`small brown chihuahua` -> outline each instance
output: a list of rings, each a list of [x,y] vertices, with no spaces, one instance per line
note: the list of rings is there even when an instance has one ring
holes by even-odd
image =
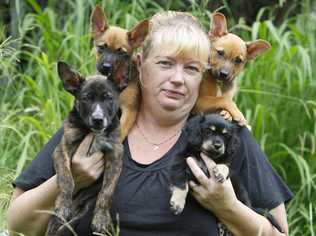
[[[193,113],[207,113],[216,111],[220,109],[224,109],[223,117],[227,118],[231,118],[242,126],[247,124],[246,120],[233,101],[233,97],[236,90],[236,83],[235,78],[243,68],[247,61],[253,59],[270,48],[270,44],[266,41],[260,39],[250,42],[246,42],[236,35],[228,32],[227,29],[226,19],[224,15],[217,12],[212,15],[212,24],[209,33],[211,44],[210,69],[206,73],[201,84],[198,100],[194,108]]]
[[[133,125],[137,115],[138,105],[140,97],[140,91],[138,85],[136,62],[132,58],[133,49],[137,48],[144,40],[148,33],[149,21],[150,20],[146,19],[137,24],[134,28],[129,31],[119,27],[108,25],[106,17],[102,9],[98,5],[93,11],[91,15],[91,32],[95,48],[97,64],[97,70],[102,74],[106,76],[112,76],[113,72],[116,71],[116,84],[120,84],[121,91],[123,90],[120,96],[120,101],[122,113],[121,120],[121,142],[126,137],[130,129]],[[118,69],[121,73],[117,73]]]

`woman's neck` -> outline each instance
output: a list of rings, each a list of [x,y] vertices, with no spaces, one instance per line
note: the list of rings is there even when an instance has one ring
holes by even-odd
[[[168,136],[168,134],[174,133],[181,130],[185,123],[188,117],[181,117],[176,115],[178,114],[173,114],[173,112],[157,112],[153,111],[150,109],[144,109],[144,107],[141,107],[137,117],[136,123],[137,125],[143,127],[141,128],[147,132],[149,136],[158,137],[160,133],[164,136]]]
[[[134,126],[131,130],[128,136],[129,146],[132,159],[141,164],[149,164],[159,159],[170,150],[177,141],[181,134],[182,128],[185,122],[185,119],[172,120],[175,122],[166,121],[160,117],[155,117],[152,113],[140,111],[137,118]]]

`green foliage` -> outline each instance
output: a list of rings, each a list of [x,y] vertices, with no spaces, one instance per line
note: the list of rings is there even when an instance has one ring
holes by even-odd
[[[36,0],[28,0],[27,4],[30,12],[24,15],[17,9],[19,39],[5,38],[3,31],[6,27],[0,20],[0,169],[1,173],[0,184],[0,229],[5,227],[5,212],[8,205],[10,193],[10,183],[35,156],[51,136],[61,125],[72,104],[72,99],[62,88],[55,68],[57,60],[63,60],[71,64],[83,74],[95,73],[95,60],[91,50],[91,42],[89,34],[89,21],[91,10],[96,4],[102,5],[105,10],[111,24],[116,24],[129,29],[140,20],[150,16],[160,10],[173,9],[184,9],[193,13],[208,29],[210,12],[205,9],[209,1],[201,1],[201,5],[192,0],[189,6],[184,5],[183,1],[161,1],[165,5],[160,5],[155,1],[134,0],[129,2],[112,0],[102,1],[93,0],[59,1],[50,0],[47,8],[41,9]],[[316,102],[315,98],[316,90],[315,77],[316,67],[313,63],[316,59],[316,15],[310,8],[310,2],[306,0],[301,2],[302,12],[294,17],[288,18],[279,26],[274,25],[272,15],[270,20],[260,22],[260,17],[264,11],[274,11],[270,9],[262,9],[252,26],[245,26],[242,19],[232,29],[237,30],[240,35],[250,41],[259,38],[268,40],[273,46],[268,52],[246,66],[245,70],[239,78],[239,89],[236,98],[237,103],[246,116],[253,129],[253,133],[271,161],[274,167],[288,184],[295,194],[295,198],[288,206],[288,217],[291,235],[315,235],[316,196],[312,193],[316,191],[315,173],[316,169]],[[225,0],[222,6],[228,8]],[[278,1],[281,5],[285,1]]]

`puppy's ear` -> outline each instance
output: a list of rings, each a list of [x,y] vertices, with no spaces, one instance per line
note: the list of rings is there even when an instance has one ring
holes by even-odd
[[[205,120],[205,117],[201,115],[197,115],[189,120],[185,126],[183,131],[185,136],[187,137],[187,140],[189,144],[195,147],[199,147],[202,143],[202,125]]]
[[[136,48],[141,45],[141,44],[147,36],[149,27],[149,21],[150,20],[146,19],[141,22],[137,24],[134,28],[127,33],[128,37],[128,41],[131,47],[132,48]]]
[[[259,39],[251,42],[247,42],[246,44],[247,48],[247,60],[250,60],[255,58],[259,55],[263,53],[272,46],[267,41]]]
[[[100,6],[96,6],[91,15],[90,23],[91,25],[91,30],[92,36],[94,39],[102,34],[107,30],[108,26],[107,20],[105,15],[104,12]]]
[[[116,66],[118,67],[114,70],[114,74],[108,77],[109,80],[115,84],[115,86],[119,92],[122,92],[127,86],[130,78],[132,78],[131,75],[133,67],[131,66],[129,62],[125,61],[123,61]]]
[[[212,15],[212,24],[209,33],[209,35],[211,38],[215,38],[220,37],[227,34],[228,33],[227,28],[226,19],[224,15],[221,13],[217,12],[213,14]]]
[[[226,152],[227,156],[231,157],[237,150],[238,149],[240,145],[240,141],[238,136],[237,133],[240,128],[241,127],[237,127],[237,124],[235,128],[234,126],[231,130],[232,134],[231,133],[231,137],[228,143],[226,148]]]
[[[63,83],[65,90],[74,95],[75,95],[78,90],[81,86],[82,84],[85,80],[83,76],[82,76],[77,72],[72,69],[67,63],[60,61],[57,64],[57,68],[59,76]]]

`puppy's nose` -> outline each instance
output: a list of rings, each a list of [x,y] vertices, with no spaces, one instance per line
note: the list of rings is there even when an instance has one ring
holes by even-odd
[[[106,75],[110,74],[112,69],[112,65],[110,63],[104,62],[106,63],[102,63],[101,70],[102,68],[102,74]]]
[[[103,123],[103,119],[101,118],[92,118],[92,121],[95,126],[101,126]]]
[[[230,73],[226,70],[221,70],[219,74],[219,77],[222,79],[227,79],[229,74]]]
[[[218,141],[220,140],[215,140],[217,141],[214,141],[213,145],[216,150],[219,150],[222,146],[222,142]]]

